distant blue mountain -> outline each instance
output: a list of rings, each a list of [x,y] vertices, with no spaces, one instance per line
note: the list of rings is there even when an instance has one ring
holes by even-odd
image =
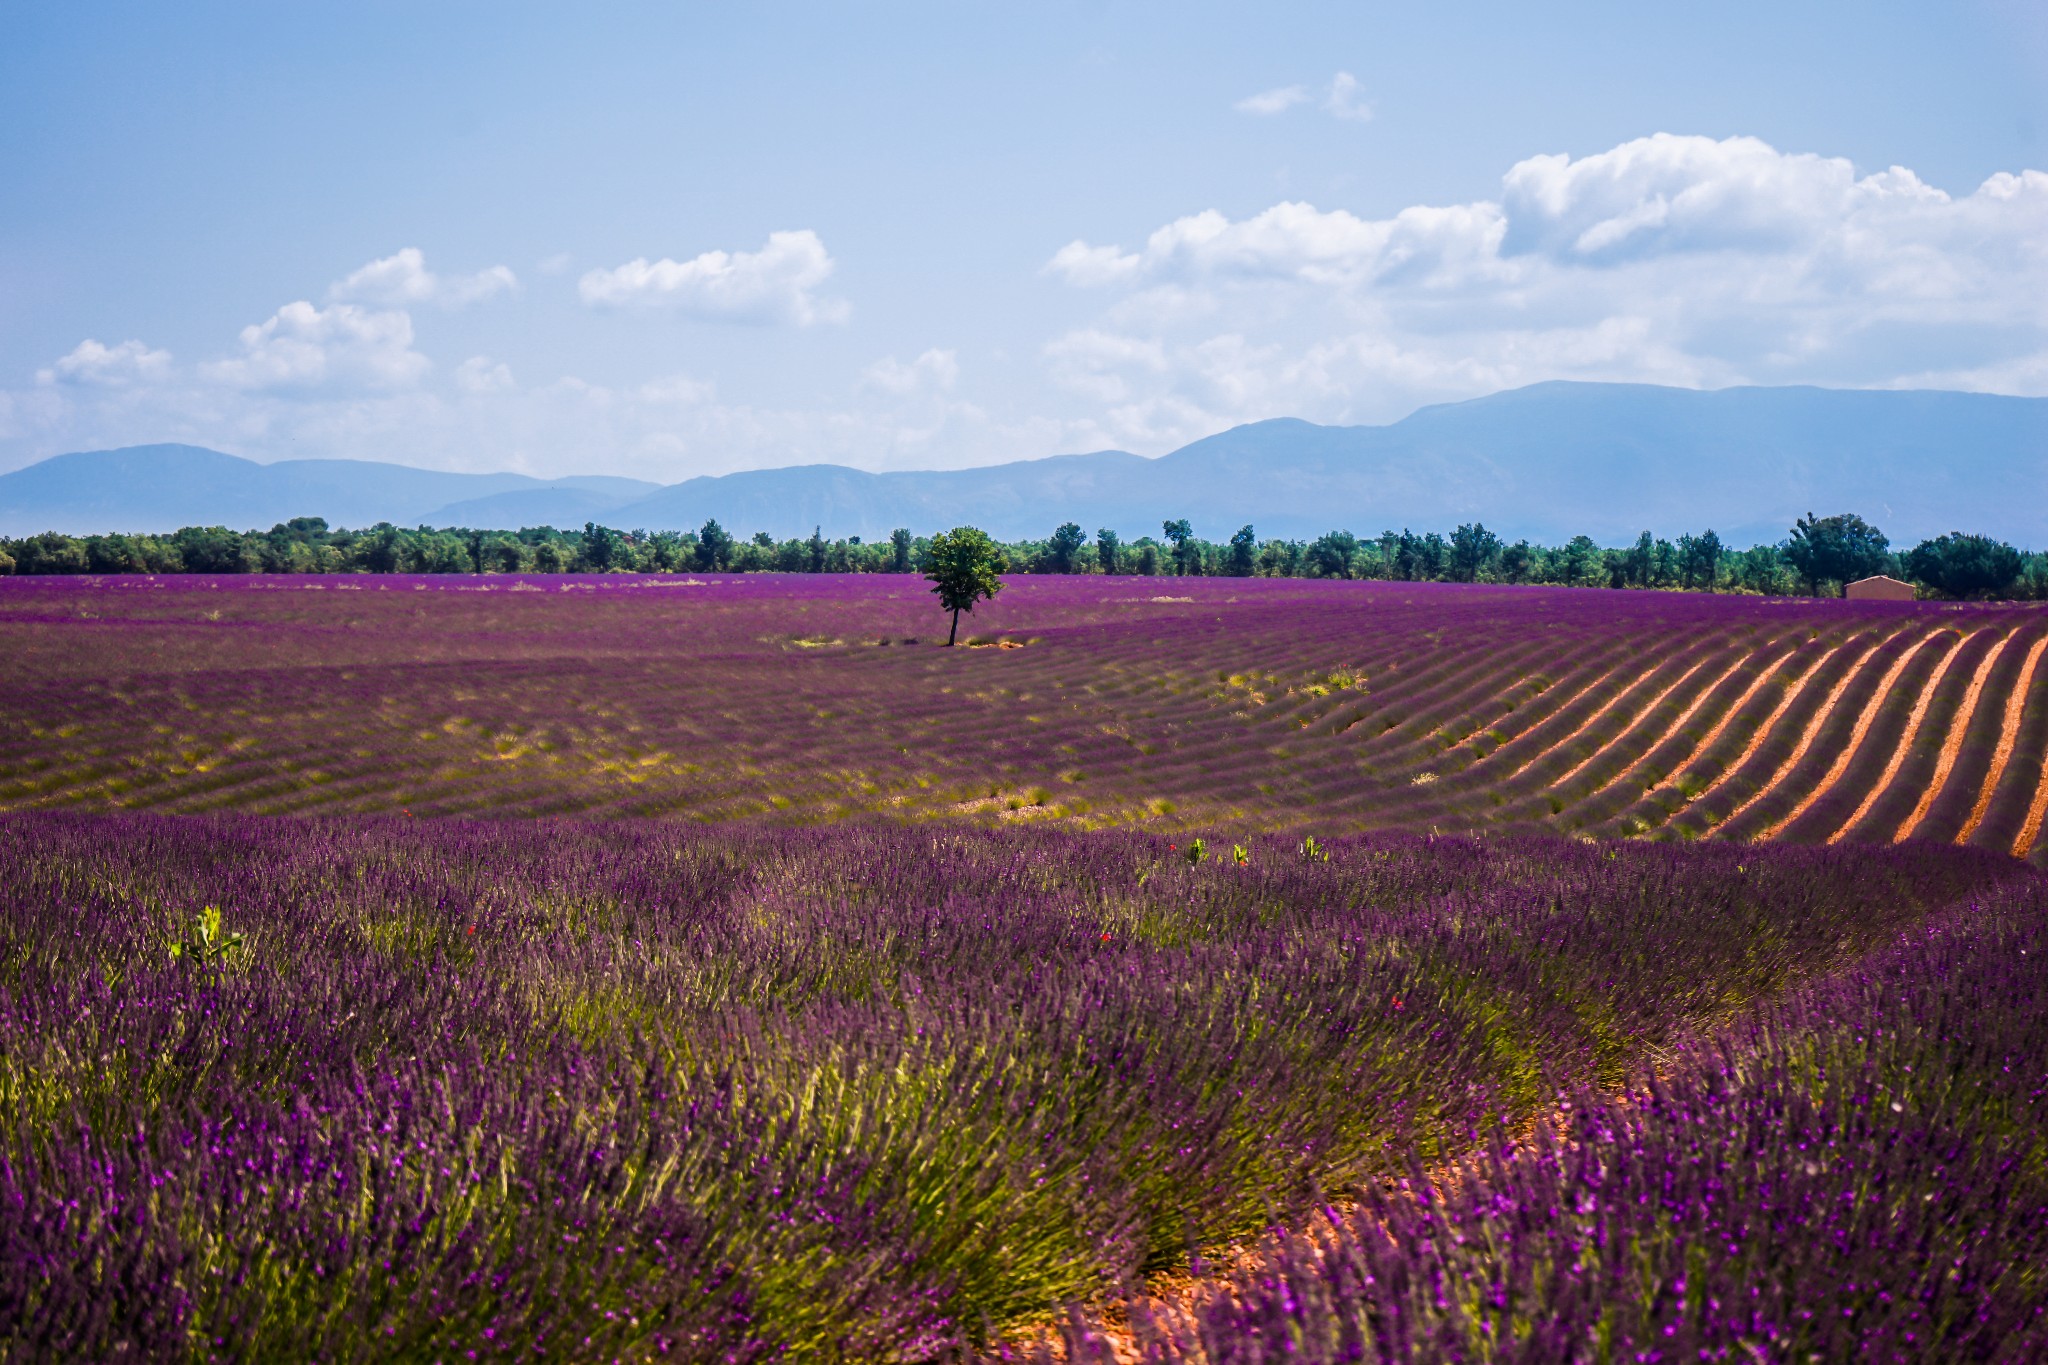
[[[1262,535],[1311,536],[1329,530],[1444,529],[1475,519],[1505,535],[1555,542],[1582,532],[1612,545],[1648,529],[1662,535],[1713,528],[1731,543],[1778,540],[1800,513],[1858,511],[1903,544],[1956,528],[1992,534],[2032,548],[2048,548],[2048,400],[1962,393],[1766,388],[1695,391],[1636,385],[1549,383],[1421,410],[1389,426],[1326,427],[1286,418],[1240,426],[1152,460],[1113,450],[962,470],[874,474],[838,466],[805,466],[700,478],[665,487],[619,479],[537,480],[518,475],[456,475],[352,461],[294,461],[265,466],[189,446],[160,446],[57,457],[0,478],[0,532],[168,529],[194,523],[265,526],[295,515],[321,515],[337,526],[391,522],[504,527],[601,521],[620,528],[689,529],[714,516],[734,534],[882,536],[898,525],[924,533],[968,522],[1006,539],[1044,536],[1062,521],[1157,536],[1162,519],[1187,516],[1201,535],[1221,539],[1248,522]]]
[[[191,524],[263,529],[296,516],[322,516],[335,526],[436,521],[448,504],[499,495],[537,495],[580,507],[593,500],[609,508],[660,488],[660,484],[602,476],[544,480],[517,474],[454,474],[387,463],[345,460],[296,460],[265,464],[195,446],[168,444],[59,455],[0,477],[0,534],[17,536],[52,529],[75,533],[163,531]]]

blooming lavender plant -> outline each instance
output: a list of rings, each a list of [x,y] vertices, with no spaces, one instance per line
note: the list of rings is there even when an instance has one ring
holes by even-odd
[[[2048,1145],[2041,1136],[2048,1111],[2048,889],[2037,883],[1992,894],[1760,1012],[1686,1056],[1669,1075],[1621,1098],[1579,1091],[1565,1112],[1524,1138],[1504,1131],[1475,1159],[1363,1187],[1356,1209],[1281,1235],[1246,1265],[1177,1302],[1139,1302],[1133,1313],[1139,1359],[1179,1365],[1293,1361],[2038,1360],[2048,1349]],[[1061,1353],[1071,1361],[1103,1356],[1106,1328],[1077,1316]]]
[[[37,815],[0,819],[0,1353],[22,1356],[444,1359],[549,1353],[580,1359],[907,1359],[953,1351],[1315,1206],[1320,1191],[1378,1182],[1536,1121],[1560,1090],[1613,1085],[1969,895],[1996,895],[2025,870],[1970,849],[1783,850],[1382,837],[1320,841],[1314,862],[1288,837],[1238,835],[1249,857],[1192,862],[1151,835],[893,825],[796,830],[755,826]],[[234,972],[191,972],[163,952],[166,911],[196,904],[249,936]]]

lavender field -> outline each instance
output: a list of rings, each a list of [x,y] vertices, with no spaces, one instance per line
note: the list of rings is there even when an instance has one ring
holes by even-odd
[[[1949,1202],[1912,1210],[1919,1233],[1976,1255],[1960,1293],[2009,1330],[2040,1233],[2039,997],[2024,958],[1976,986],[1897,956],[1973,905],[2001,924],[2039,914],[2039,878],[1978,851],[1689,848],[1371,836],[1302,848],[1271,837],[1200,862],[1159,836],[861,826],[807,831],[624,824],[35,815],[0,825],[0,1087],[8,1116],[0,1158],[0,1339],[9,1358],[462,1359],[542,1353],[572,1359],[923,1359],[996,1343],[1059,1309],[1309,1211],[1334,1194],[1440,1164],[1549,1116],[1558,1102],[1678,1068],[1727,1030],[1802,1028],[1790,1067],[1835,1086],[1847,1038],[1803,1025],[1843,971],[1906,976],[1912,1009],[1989,1014],[2000,1031],[1898,1045],[1909,1062],[1972,1046],[2029,1068],[1978,1093],[1968,1073],[1930,1073],[1911,1121],[1946,1122],[1917,1177]],[[1660,1225],[1646,1227],[1628,1273],[1680,1275],[1697,1249]],[[1804,1233],[1758,1226],[1749,1255],[1797,1260]],[[239,946],[210,956],[190,912],[210,905]],[[1721,1191],[1767,1221],[1780,1198],[1767,1184]],[[1501,1236],[1515,1293],[1529,1295],[1520,1244]],[[1572,1228],[1535,1220],[1540,1255]],[[1843,1290],[1824,1281],[1810,1307],[1833,1314]],[[1685,1142],[1718,1151],[1721,1130],[1695,1127]],[[1746,1099],[1707,1119],[1754,1124]],[[1340,1281],[1327,1314],[1358,1313]]]
[[[1025,579],[962,623],[974,647],[939,649],[942,621],[916,579],[0,580],[0,1359],[897,1361],[2036,1360],[2048,1353],[2048,993],[2042,936],[2046,616],[2024,609],[1306,581]]]
[[[1464,832],[1490,828],[1610,836],[1810,843],[1937,840],[2045,857],[2048,613],[2036,607],[1743,598],[1693,594],[1276,579],[1022,577],[964,622],[978,648],[942,651],[944,621],[919,579],[888,576],[21,578],[0,581],[0,807],[444,815],[1048,820],[1073,828]]]
[[[1557,1118],[1526,1136],[1499,1135],[1463,1163],[1365,1186],[1358,1207],[1326,1210],[1276,1234],[1252,1258],[1182,1296],[1134,1305],[1134,1330],[1074,1316],[1063,1331],[1064,1359],[1190,1363],[1395,1360],[1681,1360],[2034,1361],[2047,1357],[2048,1148],[2042,1129],[2048,1048],[2048,945],[2038,888],[1971,901],[1854,968],[1805,987],[1690,1054],[1674,1073],[1617,1098],[1579,1090]]]

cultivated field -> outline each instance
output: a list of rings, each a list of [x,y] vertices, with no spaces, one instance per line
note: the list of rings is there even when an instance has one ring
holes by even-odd
[[[917,579],[0,579],[0,1360],[1146,1361],[1156,1363],[2048,1360],[2048,873],[2042,872],[2048,615],[2028,609],[1284,580],[1022,579],[963,623],[975,647],[940,649],[944,621]]]
[[[943,620],[915,578],[669,578],[36,579],[0,582],[0,807],[508,816],[1001,818],[1219,831],[1522,830],[1812,843],[1936,839],[2034,856],[2048,794],[2041,768],[2048,741],[2048,612],[2033,608],[1800,601],[1673,594],[1281,580],[1022,578],[965,622],[985,648],[942,651]]]
[[[1121,1284],[1363,1191],[1352,1258],[1290,1253],[1299,1294],[1279,1285],[1201,1304],[1214,1350],[1183,1332],[1174,1358],[1252,1359],[1294,1337],[1332,1345],[1286,1359],[1470,1359],[1492,1337],[1612,1342],[1616,1359],[1678,1339],[1737,1358],[1744,1340],[1776,1359],[2039,1359],[2047,1197],[2041,1071],[2048,1048],[2048,881],[1997,854],[1917,845],[1887,851],[1361,837],[1313,856],[1275,838],[1197,864],[1159,835],[1024,830],[709,828],[677,825],[33,815],[0,822],[0,1113],[0,1350],[10,1358],[920,1360],[1013,1335]],[[1399,1190],[1477,1148],[1535,1133],[1534,1159],[1447,1184],[1451,1224]],[[206,904],[246,943],[213,961],[164,951]],[[1378,1313],[1383,1355],[1341,1349]],[[1611,1100],[1664,1074],[1655,1096]]]

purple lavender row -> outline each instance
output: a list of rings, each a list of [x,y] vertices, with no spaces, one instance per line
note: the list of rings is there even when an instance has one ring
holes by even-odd
[[[46,815],[0,819],[0,1354],[29,1358],[457,1359],[545,1353],[579,1359],[913,1359],[954,1349],[1315,1205],[1316,1192],[1455,1157],[1502,1124],[1527,1124],[1562,1088],[1620,1081],[1747,1002],[1767,1000],[1953,900],[2028,874],[1970,850],[1819,851],[1372,838],[1306,848],[1292,840],[1182,842],[1141,836],[891,827],[821,829]]]
[[[1138,1358],[1161,1365],[1363,1361],[1741,1361],[2028,1362],[2048,1357],[2048,1148],[2042,1140],[2048,1104],[2048,889],[2038,884],[1998,891],[1730,1033],[1624,1103],[1580,1091],[1563,1120],[1520,1142],[1498,1137],[1482,1156],[1433,1179],[1418,1166],[1403,1180],[1368,1185],[1356,1210],[1270,1244],[1253,1265],[1175,1303],[1139,1303],[1133,1312]],[[1066,1332],[1065,1360],[1108,1360],[1106,1331],[1078,1317]]]

